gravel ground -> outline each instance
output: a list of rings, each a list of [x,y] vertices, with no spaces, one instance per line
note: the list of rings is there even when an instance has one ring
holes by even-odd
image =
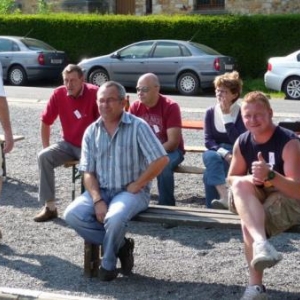
[[[37,224],[32,219],[42,206],[37,199],[38,169],[37,171],[36,155],[41,148],[39,133],[39,115],[45,104],[21,103],[10,103],[11,116],[15,134],[22,134],[27,138],[23,141],[16,143],[15,148],[11,154],[7,155],[7,167],[8,177],[2,190],[0,227],[3,233],[3,238],[0,247],[0,286],[26,289],[103,299],[225,299],[239,299],[247,282],[248,273],[244,257],[240,230],[179,227],[165,230],[160,224],[149,224],[137,222],[131,222],[128,229],[128,235],[136,241],[134,274],[129,277],[118,277],[114,282],[104,283],[96,279],[88,279],[83,276],[83,241],[60,218],[52,222]],[[291,300],[300,299],[299,273],[300,262],[300,234],[285,233],[271,240],[276,248],[284,254],[284,259],[278,266],[266,271],[265,280],[269,293],[270,299]],[[176,174],[176,194],[178,205],[201,206],[205,203],[201,176]],[[71,170],[60,167],[56,173],[58,207],[60,215],[71,200]],[[191,145],[202,139],[202,133],[198,131],[184,132],[186,143]],[[186,164],[201,165],[201,156],[188,153],[186,157]],[[196,118],[203,117],[203,115],[183,112],[183,117]],[[53,131],[54,139],[59,138],[59,129],[57,124]],[[154,181],[153,192],[153,199],[157,199],[157,192]]]

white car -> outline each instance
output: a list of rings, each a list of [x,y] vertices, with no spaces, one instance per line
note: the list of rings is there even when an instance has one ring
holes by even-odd
[[[285,93],[287,99],[300,100],[300,50],[299,50],[283,57],[273,57],[268,60],[268,64],[267,71],[264,76],[265,86],[269,89],[277,91],[281,91]]]

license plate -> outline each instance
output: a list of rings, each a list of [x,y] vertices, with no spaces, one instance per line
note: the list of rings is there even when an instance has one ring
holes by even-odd
[[[225,70],[233,70],[233,65],[232,64],[228,65],[230,64],[225,64]]]
[[[54,64],[62,64],[63,60],[61,59],[51,59],[51,63]]]

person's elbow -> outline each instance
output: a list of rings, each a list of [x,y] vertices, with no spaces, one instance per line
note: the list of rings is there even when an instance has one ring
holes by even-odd
[[[160,172],[166,167],[170,160],[168,156],[164,156],[160,157],[157,161],[157,162],[159,166]]]

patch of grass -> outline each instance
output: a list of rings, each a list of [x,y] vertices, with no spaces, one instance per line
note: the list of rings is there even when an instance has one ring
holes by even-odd
[[[268,95],[271,99],[278,98],[284,99],[285,98],[285,94],[281,92],[272,91],[266,88],[264,84],[264,80],[262,79],[254,79],[248,78],[250,79],[244,79],[243,82],[243,91],[242,96],[243,96],[249,92],[254,91],[261,91]]]

